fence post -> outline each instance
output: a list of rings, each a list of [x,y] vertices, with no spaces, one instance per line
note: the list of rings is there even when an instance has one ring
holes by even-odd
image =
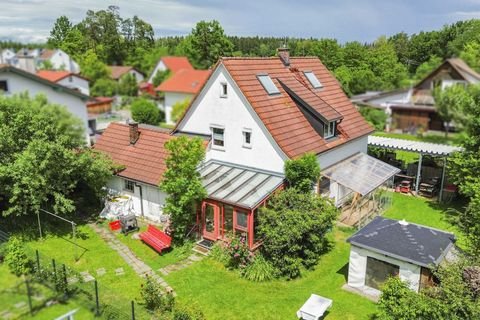
[[[98,293],[98,284],[96,279],[94,282],[95,288],[96,304],[96,316],[99,316],[100,314],[99,296]]]
[[[40,276],[40,271],[41,273],[40,266],[40,260],[39,253],[38,249],[34,251],[36,251],[36,257],[37,271],[37,275]]]
[[[68,292],[68,286],[67,273],[65,264],[62,264],[63,272],[63,280],[64,282],[65,294],[69,293]]]
[[[132,320],[135,320],[135,311],[134,302],[132,299],[131,304],[131,312]]]
[[[25,282],[27,290],[28,301],[30,314],[31,315],[33,316],[33,309],[32,305],[31,290],[29,284],[28,279],[26,279]]]
[[[54,278],[54,282],[55,290],[58,291],[57,280],[56,266],[55,259],[52,259],[53,274]]]

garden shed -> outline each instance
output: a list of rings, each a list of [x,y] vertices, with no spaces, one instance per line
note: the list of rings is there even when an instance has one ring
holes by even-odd
[[[451,233],[416,224],[381,217],[377,217],[347,240],[351,245],[348,274],[348,286],[370,295],[379,295],[382,284],[390,277],[397,277],[408,282],[409,287],[416,292],[425,287],[433,285],[434,281],[431,268],[439,265],[445,260],[451,260],[455,255],[455,236]]]

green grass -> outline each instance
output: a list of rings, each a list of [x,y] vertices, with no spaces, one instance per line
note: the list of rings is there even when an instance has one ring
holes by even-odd
[[[84,248],[77,248],[72,242],[71,236],[58,236],[50,234],[43,239],[29,242],[29,247],[39,250],[41,256],[47,264],[52,258],[56,260],[57,265],[63,263],[70,267],[78,272],[87,271],[98,280],[100,299],[108,304],[112,304],[125,312],[129,312],[130,308],[130,301],[140,299],[140,288],[143,281],[133,270],[120,256],[117,252],[112,250],[88,225],[83,225],[78,227],[77,232],[79,239],[77,239],[77,244]],[[123,276],[116,276],[114,270],[118,268],[123,268],[125,273]],[[96,270],[100,268],[106,268],[106,274],[102,276],[97,276]],[[81,284],[89,289],[93,289],[93,282]],[[142,314],[143,308],[137,307],[137,311]],[[74,257],[79,257],[78,262]]]
[[[370,314],[374,313],[376,308],[374,303],[360,296],[345,291],[340,288],[346,281],[347,267],[350,247],[345,241],[352,231],[337,230],[335,232],[335,247],[328,253],[322,256],[317,268],[313,271],[306,272],[302,278],[290,281],[280,280],[263,283],[251,282],[241,278],[237,273],[227,270],[219,263],[210,259],[205,259],[186,268],[172,273],[165,277],[167,282],[176,290],[179,302],[196,305],[204,312],[206,319],[296,319],[295,315],[297,311],[312,293],[327,297],[333,300],[333,305],[326,319],[368,319]]]
[[[406,195],[398,193],[393,193],[393,205],[384,212],[384,217],[400,220],[405,219],[406,221],[423,225],[451,232],[456,235],[458,240],[457,244],[461,247],[465,245],[465,241],[464,236],[460,230],[454,225],[454,221],[456,218],[455,209],[461,209],[462,205],[461,203],[455,204],[439,204],[438,202],[420,197],[415,197],[410,195]]]
[[[132,234],[124,235],[119,232],[115,234],[119,240],[130,248],[134,254],[141,258],[148,265],[154,270],[166,267],[168,265],[174,264],[178,262],[187,258],[192,252],[192,244],[188,243],[181,247],[174,247],[169,251],[164,252],[160,255],[153,249],[138,239],[133,239]],[[146,231],[146,226],[140,226],[140,232]]]

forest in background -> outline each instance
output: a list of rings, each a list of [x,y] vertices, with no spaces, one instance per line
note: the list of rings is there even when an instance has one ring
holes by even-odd
[[[292,56],[317,56],[335,75],[342,85],[347,94],[352,95],[367,91],[388,90],[409,86],[435,68],[446,58],[461,57],[473,68],[480,72],[480,20],[460,21],[443,27],[439,30],[418,32],[414,34],[400,33],[387,37],[380,35],[373,43],[363,43],[356,41],[340,43],[335,39],[260,37],[256,36],[244,37],[226,35],[220,23],[216,21],[200,21],[187,36],[164,37],[160,35],[155,35],[152,26],[147,22],[136,16],[129,18],[121,17],[119,7],[111,6],[105,10],[87,11],[84,19],[79,24],[72,24],[67,16],[62,16],[58,18],[52,28],[50,36],[46,44],[30,44],[7,41],[0,43],[0,47],[13,49],[41,47],[62,49],[80,63],[83,74],[92,80],[93,86],[98,79],[104,80],[108,71],[103,65],[132,65],[147,74],[151,72],[159,58],[166,55],[186,55],[196,68],[209,68],[222,56],[274,56],[278,47],[287,44]]]

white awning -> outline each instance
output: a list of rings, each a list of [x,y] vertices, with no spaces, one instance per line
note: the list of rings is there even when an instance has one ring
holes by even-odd
[[[368,194],[377,188],[393,176],[401,171],[397,168],[375,158],[363,153],[358,153],[333,165],[322,171],[322,176],[326,177],[332,181],[334,181],[354,191],[359,193],[363,196]]]
[[[199,170],[203,181],[203,185],[207,192],[208,198],[240,206],[246,208],[253,208],[280,186],[284,182],[284,177],[282,174],[230,164],[211,160],[202,166]]]
[[[414,152],[423,154],[432,155],[448,156],[450,154],[457,151],[461,151],[463,149],[460,147],[447,145],[443,144],[439,144],[416,141],[407,140],[376,136],[368,136],[368,144],[371,146],[397,150],[402,150]]]

